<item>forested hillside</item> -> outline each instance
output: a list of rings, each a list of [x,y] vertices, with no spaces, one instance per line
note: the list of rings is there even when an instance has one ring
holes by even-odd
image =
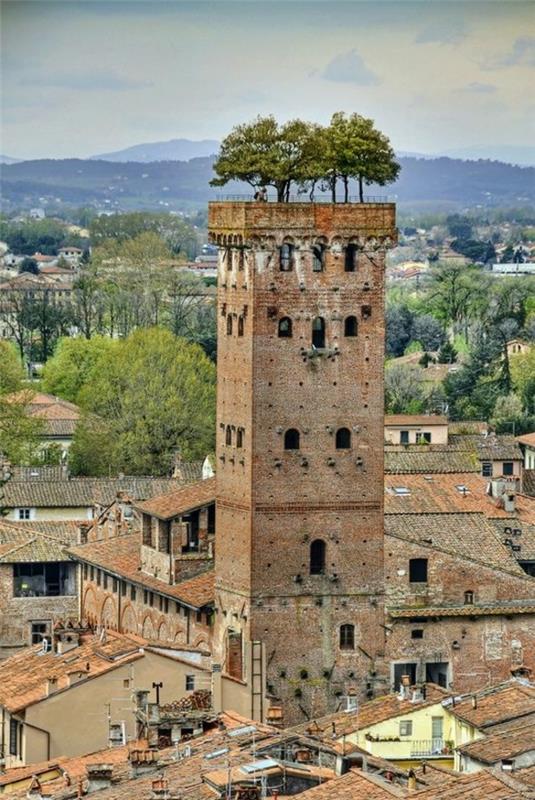
[[[208,185],[212,176],[212,158],[197,158],[189,161],[165,161],[148,163],[130,162],[123,163],[77,159],[28,161],[1,166],[2,192],[2,208],[6,211],[49,203],[60,203],[79,206],[88,205],[119,210],[138,209],[160,209],[179,210],[189,206],[199,206],[218,194]],[[405,157],[400,159],[402,169],[398,181],[385,189],[371,186],[367,190],[368,195],[388,195],[402,206],[426,207],[484,205],[521,206],[535,203],[535,168],[515,166],[495,161],[465,161],[447,158],[421,159]],[[229,184],[225,192],[250,192],[249,187]]]

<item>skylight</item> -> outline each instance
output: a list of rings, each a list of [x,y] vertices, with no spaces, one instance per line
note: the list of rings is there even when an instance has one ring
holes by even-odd
[[[399,496],[403,496],[410,495],[410,492],[411,493],[409,488],[404,486],[395,486],[397,487],[393,487],[395,494]]]

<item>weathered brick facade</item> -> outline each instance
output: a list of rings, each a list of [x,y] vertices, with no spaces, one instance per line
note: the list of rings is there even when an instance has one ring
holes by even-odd
[[[327,712],[349,689],[383,690],[385,676],[376,663],[383,656],[383,430],[384,262],[386,249],[395,242],[395,208],[392,204],[334,205],[329,204],[211,203],[209,214],[210,239],[220,246],[218,286],[218,355],[216,617],[213,657],[230,673],[249,682],[251,676],[240,674],[239,648],[246,642],[262,641],[269,691],[284,702],[286,721]],[[346,630],[341,649],[341,626],[355,626]]]

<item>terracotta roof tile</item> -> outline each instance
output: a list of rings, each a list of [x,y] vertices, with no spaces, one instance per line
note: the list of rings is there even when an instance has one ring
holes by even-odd
[[[322,739],[326,737],[328,741],[332,742],[333,724],[337,739],[356,731],[386,720],[412,713],[416,708],[420,709],[441,702],[450,695],[447,691],[433,684],[426,684],[426,699],[421,701],[416,704],[409,699],[401,699],[397,693],[392,693],[372,700],[361,705],[357,711],[342,711],[331,714],[300,724],[289,729],[293,732],[298,732]]]
[[[165,520],[174,518],[190,510],[215,502],[216,484],[216,478],[210,478],[169,493],[154,497],[147,501],[136,506],[141,511]]]
[[[519,565],[509,547],[505,546],[497,535],[492,525],[482,513],[467,513],[403,514],[386,514],[385,519],[385,531],[387,535],[399,538],[458,556],[464,559],[520,576],[527,581],[533,580],[533,596],[535,602],[535,580],[529,578]]]
[[[142,657],[140,650],[140,643],[144,644],[144,640],[109,631],[105,643],[92,634],[83,634],[80,646],[62,655],[53,652],[44,654],[40,646],[25,649],[19,653],[0,662],[0,704],[12,712],[19,711],[32,704],[46,698],[48,679],[56,679],[58,691],[69,687],[69,673],[79,670],[87,673],[90,678],[116,668],[128,661]],[[112,655],[114,660],[109,660]]]
[[[426,425],[439,425],[443,426],[448,424],[448,420],[447,416],[435,415],[414,415],[398,414],[396,415],[386,415],[384,420],[385,426],[408,426],[415,425],[419,426]]]
[[[141,559],[140,554],[141,542],[139,534],[134,533],[100,542],[91,542],[87,544],[69,548],[68,552],[74,558],[94,565],[144,587],[180,601],[195,608],[200,608],[213,602],[215,593],[214,584],[214,570],[209,570],[188,580],[172,585],[141,572]]]
[[[479,474],[454,473],[437,475],[436,474],[417,474],[385,475],[384,481],[385,489],[385,513],[420,514],[426,512],[483,512],[488,518],[510,518],[510,512],[506,512],[497,499],[487,494],[488,480]],[[519,519],[535,523],[535,500],[525,495],[516,494],[516,512]],[[396,492],[396,488],[408,489],[408,492]]]
[[[535,432],[531,432],[533,433],[528,433],[521,436],[517,437],[517,441],[522,444],[527,445],[531,447],[535,447]]]
[[[114,501],[118,492],[122,491],[139,501],[183,485],[180,480],[148,477],[127,476],[123,478],[99,478],[79,477],[62,480],[8,480],[3,487],[3,503],[6,508],[29,507],[51,508],[56,507],[91,507],[96,504],[109,505]]]
[[[449,706],[450,712],[480,729],[487,728],[509,720],[518,718],[535,712],[535,687],[528,686],[515,681],[508,682],[474,694]]]
[[[518,722],[518,726],[509,730],[495,733],[491,731],[489,735],[457,748],[462,754],[486,764],[491,765],[504,759],[511,759],[521,754],[535,749],[535,724],[523,724],[521,718]]]
[[[508,778],[485,771],[459,776],[453,774],[451,780],[443,784],[435,786],[416,792],[410,796],[421,800],[525,800],[526,796],[521,790],[512,787],[512,782]]]

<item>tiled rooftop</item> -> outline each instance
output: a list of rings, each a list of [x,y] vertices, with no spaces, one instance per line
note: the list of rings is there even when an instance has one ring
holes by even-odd
[[[431,512],[483,512],[488,518],[506,518],[511,516],[510,512],[506,512],[497,499],[487,494],[488,480],[478,474],[455,473],[438,475],[422,473],[416,474],[385,475],[384,481],[385,489],[385,514],[400,513],[405,514]],[[535,499],[518,493],[516,499],[517,518],[524,521],[535,523]],[[399,488],[408,490],[400,493]]]
[[[140,511],[165,520],[174,518],[189,511],[202,507],[215,502],[216,484],[216,478],[209,478],[169,493],[153,497],[149,500],[136,506]]]
[[[43,654],[41,646],[26,648],[19,653],[0,662],[0,704],[11,712],[19,711],[32,704],[46,698],[48,681],[54,678],[57,682],[57,691],[69,687],[69,674],[78,671],[87,673],[88,678],[102,674],[125,663],[143,657],[140,646],[146,642],[139,638],[109,631],[104,642],[92,634],[83,634],[80,646],[61,655],[52,652]]]
[[[394,415],[385,415],[385,426],[408,426],[415,425],[419,426],[432,425],[448,425],[448,420],[447,416],[435,415],[419,415],[398,414]]]
[[[67,478],[63,480],[8,480],[3,487],[3,503],[6,508],[28,507],[47,508],[57,507],[74,508],[91,507],[96,504],[109,505],[121,490],[137,500],[142,500],[171,491],[183,484],[178,479],[127,476],[123,478],[99,478],[83,477]]]
[[[333,724],[337,739],[386,720],[394,718],[441,702],[450,695],[447,691],[433,684],[426,684],[426,699],[416,703],[409,699],[401,699],[397,693],[393,693],[376,698],[361,705],[357,711],[342,711],[327,715],[308,722],[302,723],[290,729],[293,732],[298,732],[322,739],[326,736],[327,740],[332,742],[333,734]]]
[[[46,533],[33,527],[22,527],[19,523],[0,520],[0,563],[32,562],[39,561],[63,561],[68,560],[65,550],[66,545],[70,544],[73,538],[60,533]]]
[[[208,570],[195,577],[177,584],[171,585],[141,571],[141,561],[140,554],[141,542],[139,534],[134,533],[100,542],[91,542],[87,544],[69,548],[69,553],[74,558],[88,563],[136,583],[148,589],[162,594],[195,608],[200,608],[213,602],[214,598],[214,570]]]
[[[449,706],[450,712],[478,728],[487,728],[509,720],[518,718],[535,712],[535,687],[531,687],[516,681],[511,681],[474,694]]]
[[[498,775],[485,771],[458,776],[453,775],[450,781],[421,790],[410,795],[418,800],[524,800],[531,795],[523,794],[522,787],[514,788],[514,782],[504,775]]]
[[[416,543],[424,547],[431,547],[467,560],[520,576],[529,581],[530,579],[519,566],[510,548],[503,544],[491,524],[482,513],[432,513],[410,514],[402,513],[394,514],[390,513],[385,516],[385,531],[387,535]],[[535,579],[531,579],[533,583],[533,597],[535,602]]]
[[[491,765],[504,759],[512,759],[521,754],[535,749],[535,724],[523,724],[520,718],[517,727],[501,732],[495,733],[491,730],[489,735],[458,748],[462,754],[485,764]]]
[[[391,800],[395,798],[406,797],[406,792],[398,786],[388,782],[380,777],[359,771],[352,770],[346,774],[308,790],[297,796],[303,800]]]

